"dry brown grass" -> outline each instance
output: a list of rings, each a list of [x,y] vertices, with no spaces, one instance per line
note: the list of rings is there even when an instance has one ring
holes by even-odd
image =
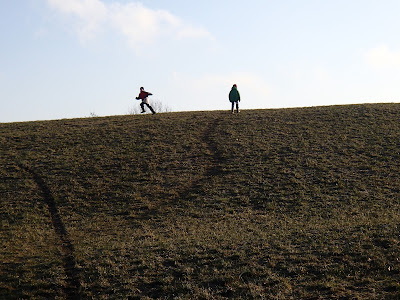
[[[130,116],[6,124],[0,124],[0,185],[1,196],[0,298],[72,298],[77,295],[83,298],[171,298],[316,299],[320,298],[343,299],[393,299],[400,297],[400,249],[399,238],[400,104],[382,104],[307,108],[297,109],[243,111],[238,116],[224,112],[195,112],[162,114],[153,116]],[[65,228],[65,236],[58,231],[42,186],[47,186]],[[68,242],[74,246],[68,266]],[[73,285],[73,276],[79,279],[79,286]]]

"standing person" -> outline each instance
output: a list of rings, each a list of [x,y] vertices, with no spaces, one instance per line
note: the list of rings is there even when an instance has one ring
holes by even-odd
[[[237,86],[238,85],[234,84],[229,94],[229,100],[232,104],[231,111],[232,115],[234,112],[234,106],[236,102],[236,112],[239,113],[239,106],[238,102],[240,102],[240,94],[238,90],[237,91]]]
[[[135,98],[138,100],[142,100],[142,103],[141,101],[140,105],[142,109],[141,113],[145,113],[145,109],[144,106],[147,105],[147,107],[151,110],[152,114],[156,114],[156,113],[152,107],[151,107],[149,103],[148,96],[152,95],[152,93],[146,92],[143,87],[140,87],[140,92],[138,97]]]

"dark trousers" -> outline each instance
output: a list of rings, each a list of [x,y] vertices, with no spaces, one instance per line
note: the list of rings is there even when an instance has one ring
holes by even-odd
[[[154,115],[156,113],[152,107],[147,103],[143,103],[143,101],[140,105],[142,109],[142,112],[146,112],[145,111],[144,105],[148,105],[147,106]]]
[[[234,102],[232,102],[232,106],[231,111],[233,114],[234,110],[234,106],[236,102],[236,111],[238,114],[239,112],[239,106],[238,101]]]

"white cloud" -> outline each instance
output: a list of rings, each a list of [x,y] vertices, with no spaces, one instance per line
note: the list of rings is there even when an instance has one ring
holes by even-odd
[[[370,50],[366,52],[365,57],[367,64],[375,68],[380,69],[395,68],[399,68],[400,66],[400,52],[396,52],[391,50],[388,46],[384,45],[371,49]]]
[[[47,29],[45,28],[39,28],[39,29],[35,31],[33,35],[35,39],[39,39],[47,35]]]
[[[109,10],[110,14],[109,18],[111,24],[117,31],[125,36],[133,47],[139,46],[141,44],[147,44],[151,43],[161,36],[164,35],[172,34],[175,28],[180,27],[180,20],[168,12],[160,10],[152,10],[143,6],[141,3],[132,3],[124,5],[117,3],[111,5]]]
[[[78,33],[80,37],[85,40],[92,37],[96,34],[103,22],[107,21],[108,10],[105,4],[98,0],[67,0],[69,1],[61,0],[47,0],[50,6],[61,13],[67,15],[71,15],[76,17],[78,21],[78,24],[76,24]]]
[[[198,79],[195,82],[198,88],[205,87],[224,87],[224,89],[229,88],[234,84],[237,84],[238,89],[244,90],[250,92],[248,93],[256,94],[261,98],[265,98],[270,95],[270,90],[265,82],[262,78],[251,73],[243,72],[239,72],[235,73],[222,75],[208,75]]]
[[[265,108],[269,107],[269,100],[271,91],[269,86],[263,78],[252,73],[245,72],[241,72],[226,74],[210,74],[199,77],[192,77],[186,74],[175,73],[171,77],[169,85],[171,92],[170,98],[174,98],[178,110],[206,110],[225,109],[229,106],[228,95],[233,84],[237,84],[242,100],[241,102],[242,108]]]
[[[78,20],[77,29],[79,36],[83,39],[87,39],[95,36],[102,27],[112,28],[117,33],[125,36],[131,46],[136,49],[156,42],[158,38],[165,37],[178,39],[191,38],[212,38],[211,34],[203,28],[198,28],[186,23],[178,17],[165,10],[154,10],[146,7],[139,2],[133,2],[125,4],[114,2],[110,4],[106,4],[99,0],[47,0],[50,6],[62,14],[74,16]]]
[[[189,26],[186,26],[182,28],[177,32],[177,36],[179,39],[192,38],[205,38],[213,40],[214,39],[210,33],[206,30],[202,28],[197,28]]]

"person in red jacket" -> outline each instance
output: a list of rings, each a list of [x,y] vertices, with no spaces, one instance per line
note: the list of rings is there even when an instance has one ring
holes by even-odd
[[[153,113],[151,114],[156,114],[156,113],[152,107],[151,107],[149,103],[148,96],[152,95],[152,93],[146,92],[143,87],[140,87],[140,92],[138,97],[135,98],[138,100],[142,100],[142,103],[141,101],[140,105],[142,109],[141,113],[145,113],[145,109],[144,106],[147,105],[147,106],[150,110]]]

